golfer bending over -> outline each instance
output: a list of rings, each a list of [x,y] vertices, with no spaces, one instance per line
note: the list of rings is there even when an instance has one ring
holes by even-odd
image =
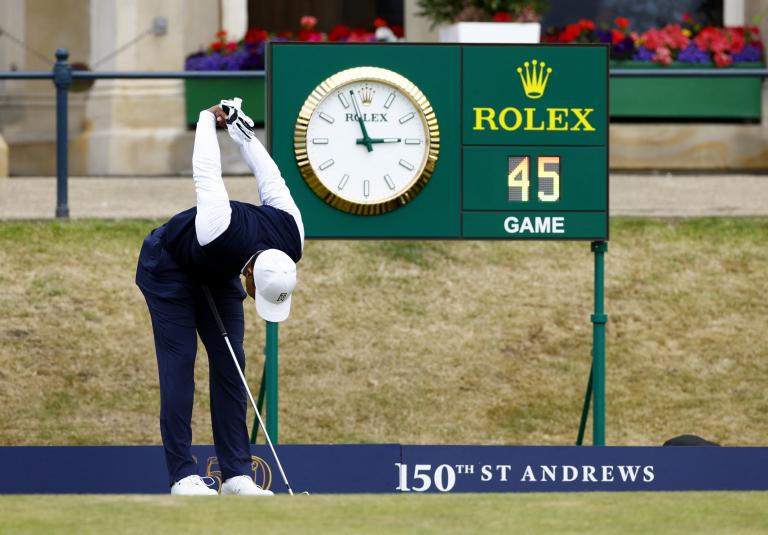
[[[208,286],[220,313],[241,367],[246,363],[243,348],[244,324],[243,300],[247,297],[238,276],[245,274],[247,293],[255,299],[258,314],[269,322],[287,319],[296,278],[295,264],[302,256],[304,233],[301,215],[276,165],[253,133],[253,122],[240,111],[240,98],[200,112],[194,143],[193,168],[197,206],[176,215],[145,237],[137,266],[136,282],[144,294],[151,317],[158,365],[161,397],[160,426],[172,495],[217,495],[201,478],[190,450],[192,440],[191,423],[194,389],[194,367],[198,333],[208,353],[212,431],[222,476],[221,494],[268,495],[273,493],[257,486],[251,476],[251,458],[246,423],[246,392],[202,291],[202,285]],[[221,175],[220,152],[215,130],[217,124],[225,126],[257,180],[262,206],[229,200]]]

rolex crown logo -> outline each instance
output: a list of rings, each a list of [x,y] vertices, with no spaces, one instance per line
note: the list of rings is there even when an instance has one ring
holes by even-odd
[[[525,94],[528,98],[537,99],[543,96],[548,80],[549,76],[552,71],[552,67],[547,67],[545,72],[546,63],[535,60],[530,61],[530,65],[528,61],[524,61],[524,67],[518,67],[517,71],[520,76]]]
[[[371,104],[373,100],[376,91],[367,85],[364,85],[358,92],[362,104],[367,106]]]

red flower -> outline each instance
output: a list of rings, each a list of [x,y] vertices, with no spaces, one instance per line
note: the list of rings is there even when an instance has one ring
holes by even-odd
[[[744,45],[744,38],[739,36],[737,32],[713,27],[704,27],[694,40],[695,44],[703,51],[711,51],[713,55],[724,54],[734,51],[740,51]],[[720,61],[725,61],[722,57]]]
[[[227,42],[224,47],[226,52],[227,53],[231,53],[237,50],[238,46],[237,42]]]
[[[581,34],[582,30],[579,24],[571,24],[566,26],[559,36],[558,41],[562,43],[568,43],[572,42],[578,38]]]
[[[370,42],[375,38],[374,34],[370,32],[363,28],[356,28],[351,31],[349,38],[348,37],[349,42]]]
[[[266,40],[268,36],[267,32],[265,30],[258,28],[249,28],[244,38],[245,43],[250,44],[258,44],[258,43]]]
[[[386,20],[380,17],[376,17],[373,23],[374,28],[387,27],[388,27],[388,24]]]
[[[399,25],[393,25],[391,28],[392,32],[399,38],[405,37],[404,36],[404,30],[403,26]]]
[[[622,17],[616,17],[614,21],[617,27],[623,30],[627,28],[628,27],[630,22],[628,18]]]
[[[308,28],[304,28],[299,31],[297,35],[298,40],[304,42],[316,42],[323,41],[323,35],[321,32],[317,32],[313,30]]]
[[[578,21],[578,26],[582,29],[584,29],[590,31],[595,29],[595,25],[593,21],[585,19],[582,19]]]
[[[718,52],[713,55],[714,61],[717,67],[726,67],[732,64],[733,61],[731,56],[722,52]]]
[[[350,28],[343,24],[338,24],[328,33],[328,41],[337,41],[348,38],[351,32]]]
[[[508,12],[504,11],[500,11],[493,14],[492,20],[496,22],[513,22],[514,20],[513,16]]]
[[[221,30],[217,32],[216,32],[215,36],[218,38],[222,39],[226,37],[227,35],[227,31],[225,30]]]
[[[730,41],[730,53],[736,53],[741,52],[744,47],[745,43],[745,39],[743,33],[739,32],[732,28],[727,28],[726,31],[728,37]]]
[[[690,23],[692,20],[692,18],[690,14],[686,12],[682,14],[682,20],[687,23]]]
[[[220,41],[214,41],[208,46],[214,51],[218,51],[222,49],[223,45],[224,44]]]

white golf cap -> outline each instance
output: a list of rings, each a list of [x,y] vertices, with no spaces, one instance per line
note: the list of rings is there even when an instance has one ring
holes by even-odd
[[[253,269],[253,278],[255,286],[255,299],[257,312],[262,319],[274,322],[281,322],[288,318],[290,311],[292,292],[296,284],[296,265],[286,253],[276,249],[269,249],[260,253],[256,258]]]

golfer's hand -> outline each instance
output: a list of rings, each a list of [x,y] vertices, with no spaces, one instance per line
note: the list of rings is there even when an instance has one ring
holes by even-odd
[[[214,115],[217,128],[222,128],[226,127],[226,114],[219,105],[215,105],[210,108],[207,111],[211,112]]]

